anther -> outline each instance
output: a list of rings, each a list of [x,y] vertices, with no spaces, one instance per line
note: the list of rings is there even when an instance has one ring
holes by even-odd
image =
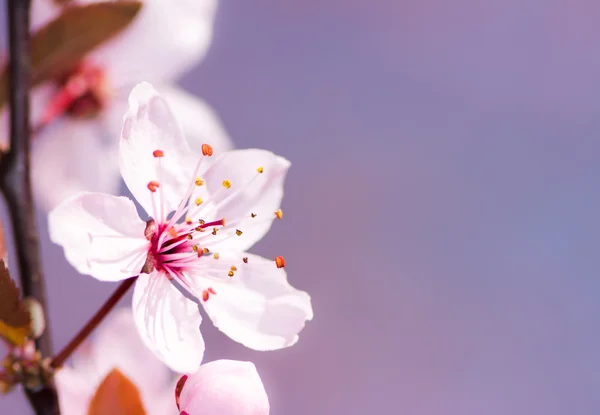
[[[206,254],[207,254],[211,251],[207,248],[203,248],[203,252]]]
[[[206,220],[200,219],[199,218],[199,223],[201,226],[205,225],[206,222],[204,221]]]
[[[192,240],[193,238],[194,237],[190,234],[188,234],[187,237],[188,240]]]
[[[158,149],[153,151],[153,156],[156,158],[160,158],[164,157],[164,152],[162,150]]]
[[[252,213],[251,214],[251,218],[255,218],[257,215],[258,214]]]
[[[211,294],[216,295],[216,294],[215,290],[211,287],[210,287],[206,290]]]
[[[282,219],[283,215],[282,209],[278,209],[278,210],[274,212],[275,216],[279,219]]]
[[[178,235],[176,230],[172,227],[168,229],[168,232],[170,236],[174,238]]]
[[[275,261],[277,268],[284,268],[285,266],[285,259],[281,256],[277,256],[275,259]]]
[[[247,264],[248,262],[248,257],[244,257],[243,260],[243,262]]]
[[[219,253],[216,253],[213,255],[214,259],[219,259]]]
[[[150,181],[147,185],[148,189],[152,192],[156,192],[157,188],[161,186],[160,185],[159,182],[155,181]]]
[[[222,183],[223,186],[228,189],[231,188],[231,182],[228,180],[224,180]]]
[[[236,234],[237,236],[241,236],[243,232],[241,230],[237,229],[236,230]]]
[[[257,172],[261,174],[264,172],[264,168],[261,166],[257,168]]]
[[[237,268],[236,267],[232,265],[230,268],[231,271],[237,271]]]
[[[202,204],[203,202],[203,200],[199,197],[195,199],[195,203],[197,207],[198,206]]]
[[[185,222],[187,223],[185,224],[191,225],[192,223],[192,219],[190,217],[186,217]]]
[[[202,154],[205,156],[212,156],[213,154],[213,148],[208,144],[202,144]]]
[[[194,252],[198,252],[199,247],[198,246],[197,244],[196,244],[192,246],[192,248]]]
[[[229,271],[228,274],[229,277],[233,277],[234,276],[234,272],[233,271]]]
[[[212,233],[212,235],[217,235],[218,229],[219,228],[213,228]]]
[[[209,297],[209,292],[206,290],[204,290],[202,294],[202,299],[204,302],[208,301]]]
[[[198,186],[202,186],[204,184],[204,180],[199,177],[196,177],[195,181],[195,185]]]

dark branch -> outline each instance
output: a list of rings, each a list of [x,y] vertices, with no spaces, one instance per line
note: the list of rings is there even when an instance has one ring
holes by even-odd
[[[30,76],[29,33],[29,22],[30,0],[7,0],[7,16],[9,35],[9,48],[10,54],[9,71],[10,133],[10,151],[2,157],[0,165],[1,185],[10,214],[23,295],[35,297],[41,304],[46,315],[45,289],[43,278],[34,205],[32,195],[30,177],[29,101]],[[53,385],[46,385],[36,390],[25,389],[26,394],[37,415],[60,415],[56,391]],[[46,316],[46,331],[35,343],[44,356],[50,356],[52,351],[48,320]]]

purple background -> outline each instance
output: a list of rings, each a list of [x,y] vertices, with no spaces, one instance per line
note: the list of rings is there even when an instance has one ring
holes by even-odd
[[[495,2],[426,0],[307,0],[292,2],[257,0],[221,2],[213,46],[206,60],[181,82],[215,107],[238,147],[266,147],[289,158],[293,164],[286,184],[285,217],[253,251],[266,256],[284,255],[291,283],[312,294],[315,316],[294,348],[270,353],[251,352],[224,337],[204,320],[208,361],[222,357],[254,360],[269,392],[273,415],[394,413],[415,415],[600,414],[600,280],[598,276],[600,111],[600,4],[591,0],[508,0]],[[55,246],[43,239],[55,347],[62,346],[116,286],[76,275]],[[0,413],[29,413],[19,392],[0,400]]]

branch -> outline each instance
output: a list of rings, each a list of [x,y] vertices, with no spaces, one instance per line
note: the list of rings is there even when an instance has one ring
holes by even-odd
[[[23,295],[35,297],[43,307],[48,322],[45,301],[45,292],[40,255],[36,218],[31,188],[30,173],[29,104],[30,75],[29,20],[30,0],[7,0],[7,19],[8,23],[10,60],[9,65],[10,137],[10,151],[2,157],[0,169],[1,179],[0,183],[7,203],[11,219]],[[36,390],[25,389],[26,394],[37,415],[60,415],[57,393],[53,385],[47,385]],[[45,332],[36,342],[37,348],[41,351],[43,356],[50,356],[52,352],[49,329],[47,323]]]

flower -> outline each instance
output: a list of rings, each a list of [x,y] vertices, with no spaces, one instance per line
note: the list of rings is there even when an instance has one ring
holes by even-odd
[[[172,391],[176,384],[173,373],[147,349],[137,334],[131,310],[126,307],[114,311],[97,330],[93,338],[86,340],[73,354],[70,366],[65,365],[56,372],[55,378],[62,415],[78,415],[87,414],[91,403],[99,387],[111,373],[118,373],[133,384],[148,415],[165,415],[178,413],[173,400]]]
[[[199,329],[201,318],[197,303],[201,304],[215,325],[232,339],[256,350],[271,350],[291,346],[298,340],[298,333],[313,315],[309,295],[288,284],[282,261],[270,260],[244,252],[267,233],[273,220],[281,217],[280,203],[283,195],[283,184],[290,162],[266,150],[251,149],[226,152],[206,169],[203,162],[213,154],[212,146],[204,143],[199,158],[193,155],[165,99],[147,82],[135,87],[129,97],[129,110],[124,118],[119,154],[121,173],[130,191],[151,218],[144,221],[139,218],[134,203],[128,198],[88,192],[77,194],[54,209],[48,217],[51,240],[62,246],[68,261],[80,272],[104,281],[117,281],[139,275],[134,291],[133,308],[137,326],[144,341],[160,358],[176,371],[192,374],[199,366],[204,345]]]
[[[177,407],[182,415],[268,415],[270,407],[267,395],[259,375],[254,365],[250,362],[245,362],[226,360],[219,360],[202,365],[196,373],[190,376],[183,376],[178,383],[176,390]]]
[[[31,118],[33,127],[37,130],[32,151],[32,182],[36,198],[41,207],[48,210],[75,193],[86,190],[116,193],[120,185],[119,172],[117,163],[118,141],[114,139],[121,126],[122,116],[126,109],[127,95],[140,79],[146,79],[159,84],[167,101],[176,109],[181,108],[181,123],[193,144],[204,142],[209,136],[216,151],[231,149],[230,141],[214,111],[203,101],[170,84],[199,61],[205,56],[211,41],[217,0],[145,0],[139,13],[125,30],[90,53],[73,71],[34,89],[31,95]],[[60,15],[63,9],[53,0],[34,0],[32,4],[32,29],[36,30]],[[8,138],[8,111],[5,107],[0,116],[0,132],[5,148]],[[99,0],[72,0],[68,6],[103,2]]]

